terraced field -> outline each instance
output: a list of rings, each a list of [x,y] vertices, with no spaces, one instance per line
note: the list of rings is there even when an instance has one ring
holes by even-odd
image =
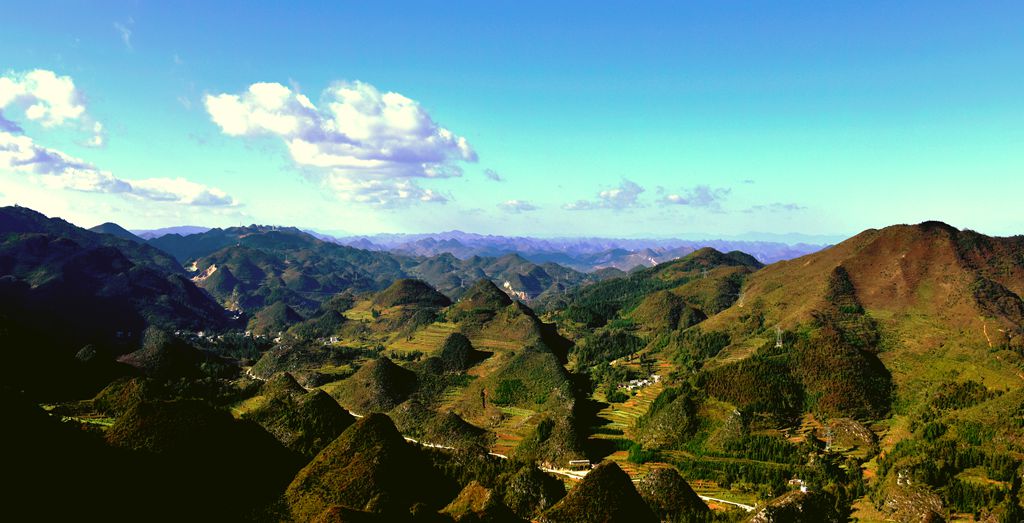
[[[510,456],[521,440],[535,429],[541,418],[535,411],[513,407],[500,407],[501,412],[505,416],[501,423],[493,429],[496,435],[496,440],[489,451],[506,456]]]
[[[433,323],[424,328],[419,330],[410,338],[402,338],[396,339],[387,344],[387,348],[396,351],[404,351],[409,352],[418,351],[423,353],[429,355],[436,351],[443,343],[448,336],[457,331],[457,326],[453,323]]]
[[[482,334],[476,334],[469,337],[474,347],[480,350],[501,351],[511,351],[523,349],[523,343],[492,335]]]
[[[722,350],[719,354],[705,363],[704,368],[711,369],[745,359],[753,355],[756,350],[767,342],[769,338],[759,338],[753,337],[738,343],[731,345]]]
[[[607,431],[609,429],[619,431],[627,438],[631,438],[633,427],[637,419],[647,412],[650,406],[664,388],[664,380],[639,390],[633,397],[622,403],[610,403],[598,413],[598,417],[609,422],[602,427]],[[613,438],[618,437],[610,434],[596,433],[591,436],[597,438]]]
[[[372,305],[369,300],[365,300],[356,303],[349,309],[343,312],[343,316],[349,319],[359,321],[369,321],[373,319],[372,310]]]

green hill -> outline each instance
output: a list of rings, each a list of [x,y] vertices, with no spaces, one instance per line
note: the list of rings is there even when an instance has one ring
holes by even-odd
[[[454,308],[459,311],[467,313],[475,311],[493,311],[501,309],[512,304],[512,300],[506,293],[502,291],[489,280],[485,279],[479,279],[468,289],[458,301]]]
[[[148,327],[144,333],[140,349],[120,357],[118,361],[135,368],[150,377],[167,378],[186,376],[197,376],[200,372],[198,366],[204,361],[210,358],[173,335],[156,327]]]
[[[636,319],[642,323],[652,322],[651,327],[656,328],[669,323],[677,323],[687,305],[707,316],[718,312],[735,301],[737,290],[746,277],[763,266],[750,256],[739,252],[721,253],[708,247],[693,252],[682,258],[644,269],[637,270],[624,277],[609,279],[575,289],[567,294],[544,302],[542,310],[561,309],[560,315],[563,320],[591,327],[599,327],[619,317],[627,317],[647,299],[654,300],[641,308]],[[661,311],[659,307],[667,307],[669,311]],[[671,294],[657,292],[670,290]]]
[[[293,325],[302,321],[304,318],[284,302],[280,301],[272,304],[262,309],[253,316],[248,325],[248,329],[255,334],[266,335],[274,335],[287,330]]]
[[[400,259],[387,253],[365,251],[322,241],[298,229],[261,226],[253,226],[211,230],[205,233],[186,236],[166,235],[149,242],[165,248],[183,262],[191,260],[193,278],[198,284],[212,293],[223,304],[253,314],[276,302],[283,302],[303,315],[314,315],[322,302],[341,292],[362,292],[380,290],[405,276]],[[216,276],[220,271],[228,271],[223,276]]]
[[[531,464],[524,464],[513,471],[502,476],[498,480],[498,488],[504,493],[503,502],[518,515],[524,519],[533,520],[564,497],[566,493],[565,483],[541,471]]]
[[[404,440],[389,418],[382,414],[371,414],[359,420],[325,448],[305,467],[298,473],[286,490],[285,497],[293,519],[299,521],[311,520],[330,507],[336,505],[353,509],[384,514],[394,518],[407,517],[410,508],[419,501],[438,506],[438,477],[421,455]]]
[[[407,399],[416,389],[416,377],[414,373],[394,363],[386,357],[382,357],[365,364],[353,375],[345,380],[333,393],[341,405],[350,410],[360,414],[367,414],[375,412],[386,412],[394,408]]]
[[[119,416],[138,403],[158,399],[162,393],[161,388],[154,380],[139,377],[123,378],[111,383],[104,388],[93,398],[92,403],[98,411],[116,416]]]
[[[347,377],[352,371],[345,371],[358,359],[367,355],[364,351],[337,346],[326,346],[316,343],[303,343],[287,340],[265,352],[251,369],[253,375],[265,379],[282,372],[288,372],[309,386],[315,386],[330,381]]]
[[[525,520],[518,517],[507,507],[503,503],[500,497],[494,490],[486,488],[474,481],[467,485],[452,502],[440,512],[452,517],[456,522],[507,523],[521,522]]]
[[[310,459],[337,437],[349,426],[355,422],[355,418],[326,393],[321,390],[306,391],[286,372],[265,383],[263,390],[264,399],[259,407],[246,413],[242,418],[254,420],[280,441],[285,447]]]
[[[654,469],[641,479],[636,486],[638,492],[660,519],[664,521],[693,521],[710,515],[710,510],[674,468],[663,467]]]
[[[440,380],[439,386],[443,387],[448,385],[451,380],[446,378],[458,375],[468,370],[488,357],[489,353],[474,349],[469,339],[462,334],[457,332],[447,336],[433,356],[428,357],[411,367],[421,375],[421,381],[430,380]]]
[[[425,405],[415,397],[404,402],[388,413],[398,429],[405,435],[427,443],[457,448],[476,447],[485,448],[490,439],[489,434],[485,430],[469,424],[454,412],[439,413]]]
[[[658,518],[637,491],[629,477],[619,466],[612,462],[603,462],[588,473],[564,498],[543,514],[539,521],[547,523],[628,521],[635,522],[657,522]]]
[[[173,257],[158,249],[137,243],[134,239],[127,239],[121,234],[108,234],[87,230],[76,226],[59,218],[49,218],[42,214],[25,207],[0,207],[0,237],[8,240],[14,237],[34,235],[65,238],[84,248],[112,247],[122,252],[134,264],[150,267],[169,274],[184,274],[182,267]]]
[[[667,290],[661,290],[653,293],[644,298],[640,303],[628,316],[643,329],[653,331],[669,331],[688,328],[701,322],[707,317],[704,312],[688,304],[682,296]]]
[[[380,307],[392,307],[406,305],[425,307],[435,307],[439,308],[448,306],[452,303],[447,297],[437,291],[424,281],[412,279],[399,279],[374,297],[373,303]]]
[[[580,424],[573,413],[571,408],[550,409],[543,415],[532,432],[528,433],[515,448],[512,458],[528,463],[537,463],[556,468],[567,468],[571,460],[581,460],[586,458],[584,447],[584,437],[579,428]]]

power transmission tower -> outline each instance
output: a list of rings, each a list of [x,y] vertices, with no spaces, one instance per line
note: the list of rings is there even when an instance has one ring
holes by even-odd
[[[776,329],[776,342],[775,347],[778,348],[783,348],[783,333],[781,327],[777,326]]]

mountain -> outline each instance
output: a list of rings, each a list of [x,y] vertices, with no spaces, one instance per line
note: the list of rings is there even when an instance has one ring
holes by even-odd
[[[927,222],[916,225],[899,225],[877,230],[868,230],[835,246],[805,257],[774,264],[749,278],[735,307],[708,321],[711,326],[734,324],[739,317],[755,313],[763,315],[763,324],[789,327],[812,319],[813,312],[836,297],[827,295],[831,281],[838,277],[848,279],[847,292],[888,329],[892,329],[915,350],[937,349],[936,335],[949,336],[968,345],[992,347],[1024,347],[1024,258],[1024,236],[1004,238],[988,237],[972,231],[961,231],[940,222]],[[915,317],[928,318],[927,325],[907,323]]]
[[[386,253],[376,253],[323,242],[297,229],[256,226],[223,230],[214,229],[206,233],[185,237],[185,251],[177,251],[176,256],[196,256],[190,267],[195,282],[213,295],[228,308],[253,313],[279,302],[285,304],[302,316],[308,316],[317,311],[321,302],[341,292],[362,292],[378,290],[405,276],[399,260]],[[159,240],[174,239],[171,235]]]
[[[466,233],[458,230],[433,234],[384,234],[333,238],[338,243],[371,250],[387,251],[402,255],[431,257],[447,253],[464,260],[475,256],[497,258],[510,254],[516,254],[536,264],[554,263],[583,272],[590,272],[603,268],[616,268],[628,271],[638,266],[648,267],[678,258],[701,248],[710,247],[722,251],[738,250],[752,254],[763,264],[796,257],[820,250],[827,243],[801,243],[805,238],[779,236],[786,241],[721,240],[578,238],[548,238],[512,237]]]
[[[672,468],[657,468],[648,473],[636,486],[639,493],[645,500],[656,514],[664,521],[677,521],[689,519],[699,519],[695,516],[708,515],[709,509],[677,471]]]
[[[146,242],[144,239],[130,232],[117,224],[111,222],[107,222],[89,229],[90,231],[102,234],[107,234],[126,240],[141,244]]]
[[[406,442],[388,417],[381,414],[371,414],[357,421],[325,448],[305,467],[297,474],[287,489],[285,496],[292,517],[297,521],[309,521],[333,506],[381,514],[396,518],[406,517],[414,503],[421,502],[438,505],[437,489],[440,482],[437,474],[418,451]]]
[[[176,234],[182,236],[197,234],[209,231],[210,227],[192,226],[177,226],[156,229],[140,230],[136,230],[130,231],[135,235],[146,240],[150,240],[170,234]]]
[[[49,218],[42,214],[24,207],[14,206],[0,208],[0,235],[4,236],[34,234],[66,238],[85,248],[106,247],[113,247],[120,250],[132,263],[151,266],[169,273],[184,274],[184,270],[172,257],[159,249],[139,244],[133,239],[126,240],[118,235],[100,234],[78,227],[59,218]]]
[[[249,419],[258,423],[279,440],[285,447],[310,459],[336,438],[349,426],[355,422],[355,418],[345,410],[332,398],[321,390],[306,391],[289,373],[281,373],[264,383],[261,393],[262,400],[258,407],[243,414],[243,419]]]
[[[394,363],[385,356],[365,364],[351,377],[344,381],[342,387],[334,394],[340,404],[346,408],[361,414],[376,412],[386,412],[406,400],[416,390],[416,376],[410,371]]]
[[[972,490],[975,481],[993,481],[1008,489],[1009,469],[994,463],[1017,462],[1011,456],[1021,451],[1017,408],[1024,400],[1021,378],[1024,349],[1024,237],[996,238],[933,221],[868,230],[835,246],[801,258],[770,265],[747,278],[736,304],[701,324],[700,328],[724,339],[694,382],[713,399],[735,406],[743,419],[754,418],[762,426],[790,426],[798,419],[838,420],[853,418],[876,430],[880,442],[860,446],[878,454],[874,495],[881,509],[858,505],[865,517],[904,518],[907,514],[944,513],[982,508],[1012,515],[1018,510]],[[972,455],[992,464],[971,474]],[[783,497],[784,505],[800,507],[802,496]],[[982,438],[971,435],[976,429],[986,433]],[[835,433],[831,423],[824,435]]]
[[[407,272],[426,281],[454,299],[458,299],[474,283],[483,278],[487,278],[502,288],[505,293],[527,302],[551,295],[559,295],[579,285],[595,281],[595,277],[549,262],[538,265],[515,253],[507,254],[497,258],[474,256],[461,260],[446,252],[426,259],[407,268]]]
[[[736,251],[725,253],[709,248],[703,248],[678,259],[634,272],[624,277],[614,278],[590,285],[580,287],[564,295],[550,297],[539,304],[542,310],[560,310],[563,318],[592,327],[600,326],[618,317],[632,316],[643,325],[678,324],[681,315],[711,316],[728,307],[735,299],[740,286],[748,275],[764,266],[750,255]],[[666,295],[657,291],[670,291]]]
[[[628,475],[614,462],[603,462],[592,470],[560,501],[548,510],[539,520],[544,523],[593,522],[614,521],[658,522],[658,518],[637,491]]]
[[[451,304],[450,299],[436,290],[425,282],[413,279],[401,279],[396,281],[373,298],[374,305],[386,308],[408,305],[426,307],[445,307]]]
[[[442,513],[449,515],[457,522],[515,523],[525,521],[517,516],[500,500],[500,494],[491,489],[486,488],[474,481],[466,486],[450,504],[442,510]]]
[[[0,400],[11,416],[11,430],[0,431],[13,456],[12,476],[55,485],[59,491],[16,486],[15,493],[49,498],[15,507],[74,514],[84,506],[102,506],[110,518],[300,521],[658,521],[1022,520],[1020,472],[1024,464],[1024,237],[996,238],[934,222],[869,230],[823,250],[765,266],[752,254],[708,248],[599,242],[568,248],[610,261],[649,258],[656,266],[583,272],[519,252],[464,256],[486,240],[463,233],[415,240],[422,253],[345,247],[292,227],[248,226],[168,238],[168,245],[197,255],[180,261],[108,223],[90,232],[21,208],[0,209]]]
[[[207,294],[183,276],[181,268],[169,257],[158,250],[110,235],[91,232],[23,208],[10,207],[0,209],[0,327],[5,346],[33,348],[9,352],[11,365],[4,365],[3,383],[13,382],[54,393],[81,380],[88,380],[89,372],[74,357],[85,345],[94,344],[105,359],[135,350],[147,326],[159,326],[171,330],[214,330],[229,327],[230,320],[224,310]]]
[[[321,302],[341,292],[359,293],[383,289],[395,281],[411,277],[423,280],[451,298],[459,298],[473,282],[485,277],[503,286],[506,292],[526,301],[563,293],[594,278],[552,263],[537,265],[513,254],[497,258],[476,257],[462,261],[446,253],[432,258],[414,258],[382,252],[369,251],[325,242],[298,229],[282,227],[250,226],[215,230],[188,236],[167,235],[149,242],[175,255],[181,261],[192,260],[189,268],[193,281],[213,295],[227,308],[252,314],[277,302],[285,304],[303,317],[309,317],[317,312]]]

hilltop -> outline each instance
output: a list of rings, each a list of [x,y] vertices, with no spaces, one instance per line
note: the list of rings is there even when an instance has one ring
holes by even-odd
[[[106,222],[89,229],[90,231],[102,234],[107,234],[126,240],[141,244],[146,242],[144,239],[136,235],[116,224],[111,222]]]

